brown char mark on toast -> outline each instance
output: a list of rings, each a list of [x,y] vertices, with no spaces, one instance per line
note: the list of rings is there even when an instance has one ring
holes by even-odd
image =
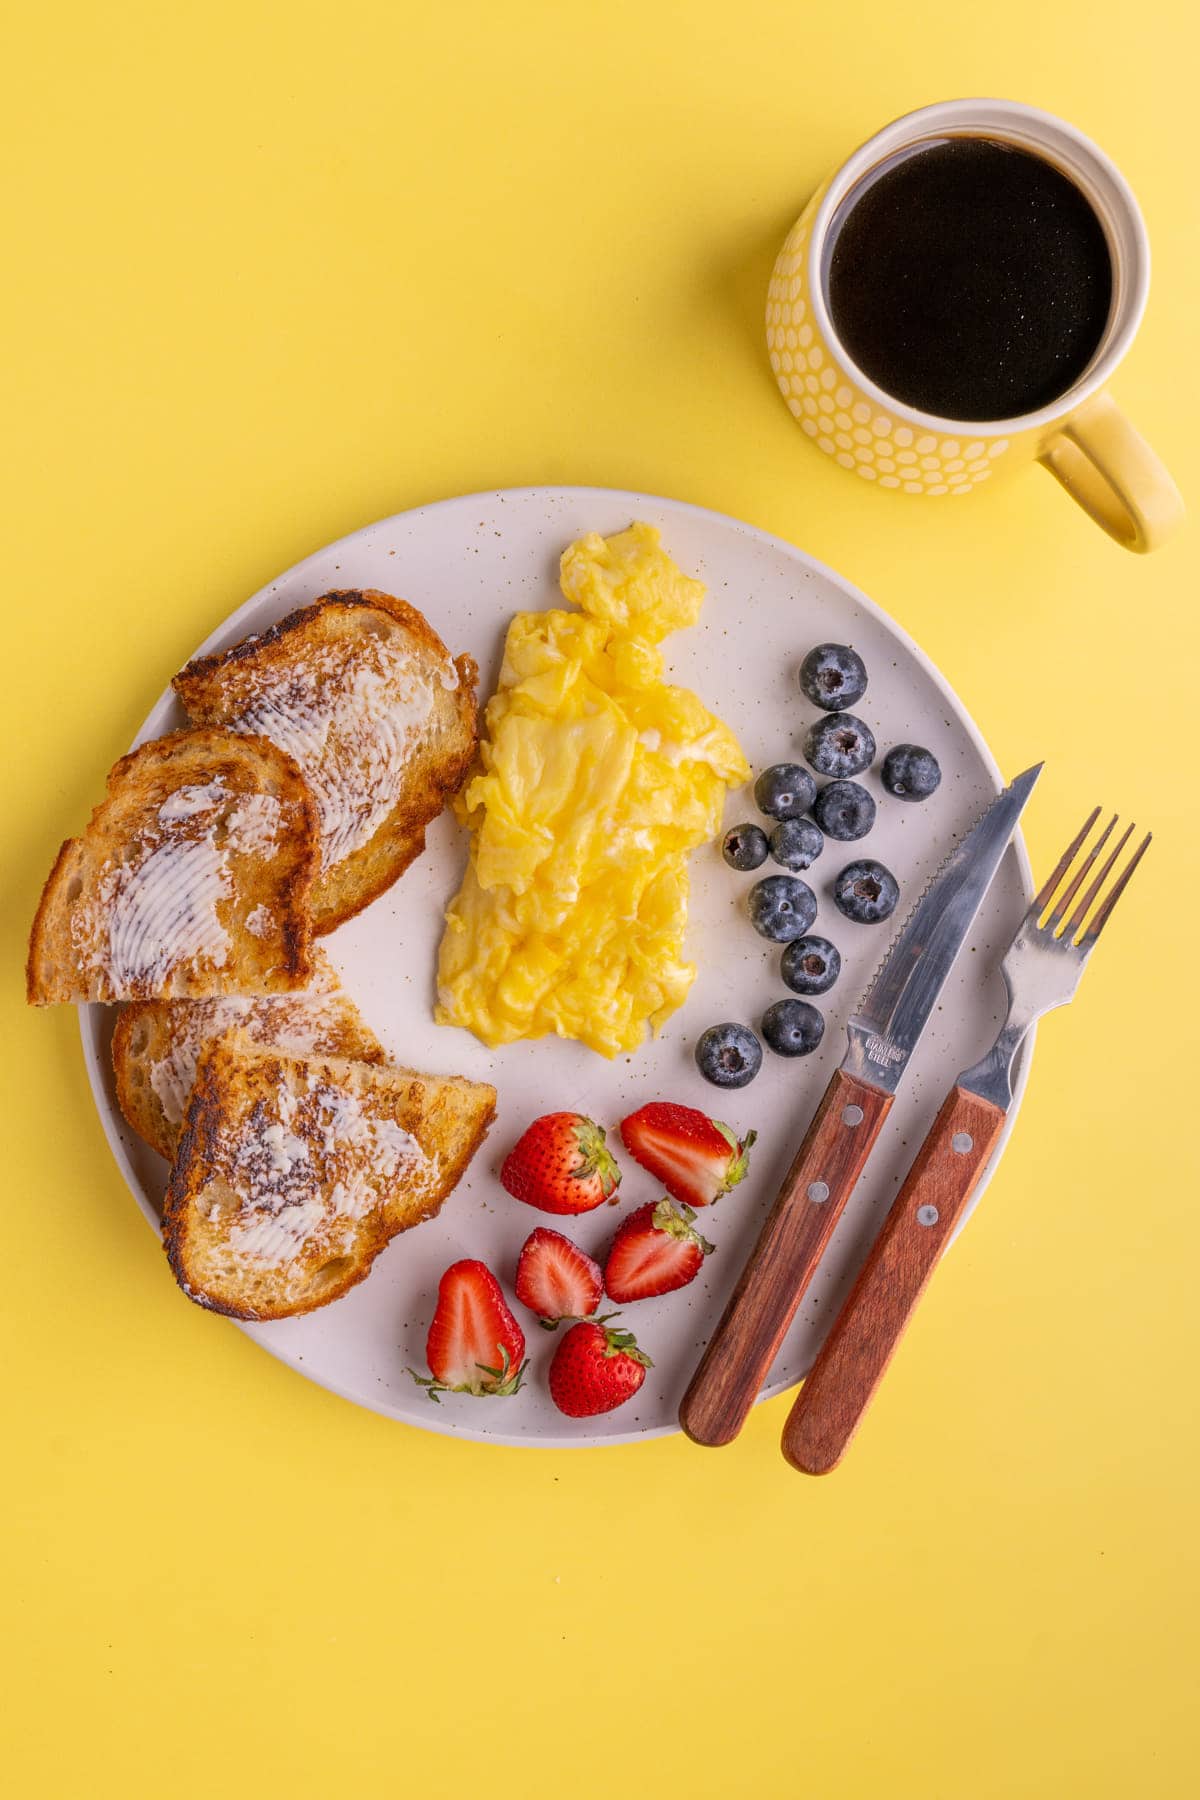
[[[450,659],[450,651],[423,615],[407,601],[378,590],[348,589],[330,591],[303,607],[294,610],[262,632],[250,635],[228,649],[195,658],[174,678],[172,685],[181,698],[190,679],[207,677],[280,642],[332,605],[348,612],[361,608],[381,610],[389,614],[407,629],[428,649]],[[473,660],[465,657],[453,659],[458,666],[467,662],[474,673],[470,686],[474,685],[477,673]]]

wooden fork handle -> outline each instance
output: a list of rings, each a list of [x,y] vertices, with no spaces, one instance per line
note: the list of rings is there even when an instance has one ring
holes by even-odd
[[[840,1070],[835,1072],[724,1313],[685,1394],[679,1414],[684,1431],[696,1442],[711,1446],[725,1445],[737,1435],[757,1396],[892,1104],[892,1095]]]
[[[902,1336],[999,1137],[1006,1116],[1000,1108],[957,1086],[947,1097],[787,1418],[782,1443],[785,1458],[798,1470],[812,1474],[828,1473],[840,1461],[877,1389]]]

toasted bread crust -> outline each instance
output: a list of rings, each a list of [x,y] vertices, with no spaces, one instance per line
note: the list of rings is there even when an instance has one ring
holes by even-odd
[[[204,1046],[164,1205],[163,1243],[173,1274],[189,1298],[207,1309],[235,1319],[261,1322],[297,1316],[330,1303],[364,1280],[379,1253],[393,1237],[435,1215],[462,1176],[495,1118],[495,1089],[456,1077],[434,1077],[387,1065],[366,1065],[337,1058],[291,1059],[249,1043],[241,1034],[233,1033]],[[227,1253],[230,1235],[204,1215],[203,1199],[220,1191],[232,1144],[262,1128],[250,1099],[272,1085],[309,1083],[318,1076],[351,1091],[365,1079],[389,1097],[396,1117],[435,1160],[436,1177],[415,1192],[400,1188],[358,1222],[352,1249],[332,1259],[336,1274],[326,1279],[327,1263],[316,1271],[321,1280],[316,1290],[295,1292],[286,1264],[276,1276],[245,1284],[224,1268],[217,1279],[203,1274],[206,1261],[212,1266],[212,1240]],[[249,1287],[253,1300],[238,1288]]]
[[[345,1057],[372,1064],[386,1061],[385,1050],[342,988],[324,951],[313,951],[313,978],[309,987],[293,994],[243,999],[232,997],[203,1001],[159,1000],[129,1003],[122,1009],[114,1029],[111,1053],[118,1103],[124,1118],[137,1135],[169,1163],[176,1152],[196,1061],[203,1046],[235,1026],[258,1044],[276,1047],[289,1053]]]
[[[41,893],[31,929],[25,969],[27,1005],[43,1005],[51,1003],[48,977],[44,969],[46,950],[51,931],[51,910],[57,903],[59,893],[69,878],[68,867],[73,866],[78,854],[78,840],[68,839],[61,844]]]
[[[82,836],[63,842],[42,892],[32,927],[26,969],[26,988],[29,1004],[148,997],[164,994],[200,996],[238,991],[279,992],[303,986],[311,974],[311,927],[308,901],[317,865],[318,825],[313,800],[294,760],[267,738],[243,736],[214,727],[194,727],[153,740],[120,758],[108,773],[105,797],[94,809]],[[170,986],[150,975],[117,980],[101,967],[89,975],[81,969],[73,935],[73,910],[90,884],[154,830],[156,810],[185,786],[229,782],[229,795],[235,802],[268,795],[286,812],[288,825],[279,854],[257,866],[253,893],[269,901],[274,933],[259,946],[239,931],[236,960],[228,968],[186,968],[186,957],[167,968]]]
[[[450,656],[447,648],[422,613],[405,600],[374,589],[328,590],[306,606],[294,610],[260,633],[251,634],[226,650],[194,658],[173,679],[172,684],[184,705],[188,706],[188,693],[197,684],[226,673],[240,663],[257,659],[263,651],[283,644],[304,625],[318,618],[328,607],[337,606],[345,609],[370,608],[385,611],[406,628],[422,646],[441,656]]]
[[[286,669],[290,662],[302,663],[320,641],[328,617],[350,618],[358,612],[386,614],[405,633],[416,655],[456,672],[457,687],[437,694],[432,717],[405,765],[392,808],[369,839],[335,862],[318,870],[310,897],[314,931],[321,936],[353,917],[394,883],[425,847],[425,829],[462,783],[474,757],[478,728],[476,693],[478,670],[470,656],[453,657],[423,615],[406,601],[376,590],[335,590],[293,612],[262,633],[248,637],[226,651],[194,659],[175,678],[173,684],[190,717],[236,727],[249,686],[259,668]]]

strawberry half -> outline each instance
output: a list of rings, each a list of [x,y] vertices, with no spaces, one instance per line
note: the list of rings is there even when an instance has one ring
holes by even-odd
[[[626,1402],[640,1389],[652,1360],[640,1349],[631,1333],[611,1329],[603,1320],[576,1323],[559,1343],[551,1363],[548,1380],[552,1400],[561,1412],[572,1417],[586,1417],[612,1410]]]
[[[741,1141],[727,1125],[714,1120],[697,1109],[673,1103],[650,1103],[624,1119],[620,1127],[623,1143],[633,1157],[662,1183],[674,1199],[696,1208],[707,1206],[742,1181],[748,1170],[749,1152],[758,1135],[751,1130]]]
[[[595,1312],[603,1292],[602,1272],[598,1264],[559,1232],[539,1227],[532,1232],[521,1250],[516,1271],[515,1288],[517,1298],[535,1314],[544,1328],[554,1330],[566,1319],[576,1320],[585,1319]]]
[[[713,1247],[691,1225],[696,1213],[688,1206],[677,1207],[668,1199],[645,1204],[622,1222],[611,1247],[604,1271],[605,1288],[611,1298],[622,1303],[658,1296],[690,1284]]]
[[[435,1402],[442,1392],[465,1392],[477,1396],[507,1396],[518,1392],[524,1372],[525,1339],[520,1326],[510,1311],[495,1276],[481,1261],[463,1260],[448,1267],[439,1281],[438,1297],[425,1348],[431,1379],[409,1371]]]
[[[501,1183],[516,1199],[551,1214],[577,1214],[590,1211],[607,1201],[614,1203],[621,1176],[616,1162],[606,1146],[605,1133],[595,1122],[577,1113],[561,1112],[542,1116],[533,1122],[507,1156],[500,1172]]]

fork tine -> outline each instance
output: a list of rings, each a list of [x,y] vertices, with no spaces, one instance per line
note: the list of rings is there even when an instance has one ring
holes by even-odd
[[[1044,928],[1051,931],[1055,931],[1066,914],[1067,910],[1112,832],[1118,821],[1118,815],[1113,816],[1083,860],[1067,888],[1056,901]]]
[[[1080,943],[1080,948],[1089,949],[1096,941],[1142,857],[1152,841],[1152,833],[1147,833],[1102,905]]]
[[[1101,891],[1104,883],[1135,828],[1131,823],[1111,852],[1064,928],[1062,934],[1065,940],[1072,941],[1082,925],[1089,910]]]
[[[1093,810],[1044,885],[1035,898],[1029,909],[1029,919],[1038,920],[1050,901],[1074,858],[1100,814],[1101,809],[1098,805]]]

